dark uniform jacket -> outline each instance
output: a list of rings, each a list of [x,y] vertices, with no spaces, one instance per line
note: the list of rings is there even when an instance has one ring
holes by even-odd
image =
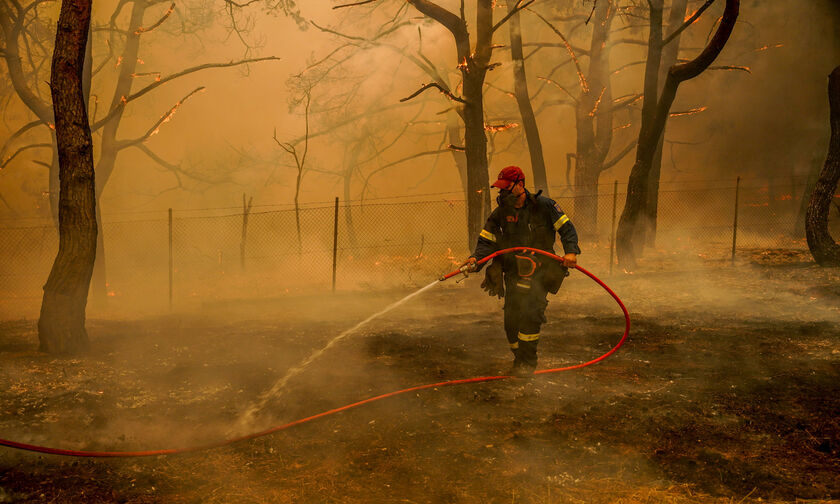
[[[474,255],[475,259],[480,260],[498,250],[521,246],[531,247],[554,253],[555,232],[559,234],[564,253],[580,254],[577,232],[568,217],[553,200],[538,193],[532,194],[526,190],[526,198],[523,207],[519,208],[499,206],[492,212],[479,236]],[[507,256],[504,262],[505,270],[509,271]]]

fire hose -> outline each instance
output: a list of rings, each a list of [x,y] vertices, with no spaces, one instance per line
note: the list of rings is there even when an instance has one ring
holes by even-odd
[[[182,454],[217,448],[269,435],[305,423],[380,400],[411,392],[448,386],[494,381],[512,378],[507,375],[501,375],[452,380],[411,387],[375,396],[257,432],[192,447],[134,451],[96,451],[63,449],[24,443],[4,439],[0,439],[0,446],[41,453],[77,457],[110,458],[141,457]],[[554,373],[579,369],[601,362],[617,351],[624,343],[629,335],[630,325],[629,313],[620,298],[602,281],[584,268],[576,265],[575,269],[592,279],[610,294],[622,310],[625,320],[625,330],[618,343],[605,353],[589,361],[569,366],[534,371],[535,375]],[[549,252],[527,247],[518,247],[500,250],[474,263],[480,265],[502,254],[518,252],[523,253],[528,252],[538,254],[562,262],[562,258]],[[468,264],[439,278],[443,281],[459,274],[468,274]]]

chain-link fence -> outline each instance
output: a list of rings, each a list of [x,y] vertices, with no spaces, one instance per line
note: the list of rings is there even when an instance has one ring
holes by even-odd
[[[102,225],[107,295],[157,309],[188,302],[227,298],[271,297],[307,290],[329,291],[335,282],[338,289],[383,288],[428,283],[466,258],[469,250],[466,233],[466,209],[464,201],[443,200],[407,203],[347,203],[311,208],[248,212],[232,210],[216,215],[196,215],[196,211],[175,211],[170,219],[165,212],[141,220],[107,221]],[[672,190],[663,186],[659,193],[655,249],[662,251],[687,251],[722,260],[731,254],[737,212],[737,249],[782,248],[806,249],[801,196],[768,189],[754,181],[709,188]],[[0,228],[0,311],[0,318],[20,306],[38,307],[42,288],[57,250],[57,233],[52,225]],[[626,186],[603,185],[577,198],[597,198],[595,222],[581,222],[575,211],[575,198],[559,191],[553,197],[579,227],[595,231],[581,233],[582,263],[595,272],[608,270],[613,227],[624,206]],[[831,232],[840,237],[840,220],[832,211]]]

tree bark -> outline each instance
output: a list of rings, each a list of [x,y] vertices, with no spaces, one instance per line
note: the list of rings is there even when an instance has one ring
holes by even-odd
[[[693,78],[705,71],[718,56],[729,39],[738,16],[740,0],[727,0],[721,20],[713,37],[701,53],[694,59],[688,62],[672,66],[669,70],[661,97],[656,101],[657,87],[648,81],[656,82],[656,77],[647,75],[656,67],[655,62],[649,61],[646,71],[646,85],[641,128],[635,162],[628,181],[628,193],[617,231],[616,243],[619,265],[628,270],[635,268],[638,249],[644,242],[643,214],[648,199],[649,177],[655,152],[680,83]],[[651,0],[651,31],[650,44],[659,46],[661,51],[662,0]],[[649,50],[649,58],[656,49],[652,47]],[[658,54],[655,61],[659,61]]]
[[[658,207],[658,192],[660,184],[663,153],[664,131],[659,140],[654,157],[650,176],[648,194],[645,211],[645,242],[647,246],[654,247],[656,238]],[[678,35],[662,49],[658,81],[663,83],[667,77],[667,69],[677,63],[681,35]],[[674,33],[684,22],[688,0],[673,0],[670,10],[668,25],[668,33]]]
[[[95,186],[92,143],[82,84],[85,51],[91,14],[91,0],[62,0],[51,71],[51,86],[60,169],[59,222],[59,250],[45,286],[38,327],[41,351],[58,354],[78,352],[88,347],[89,342],[85,326],[85,309],[95,255],[97,230],[95,214]]]
[[[513,65],[514,87],[514,93],[518,106],[529,151],[533,176],[534,187],[538,190],[542,190],[546,196],[550,196],[542,145],[538,127],[528,90],[522,43],[522,37],[519,12],[509,18],[511,54]],[[513,11],[517,2],[508,0],[507,4],[509,13]]]
[[[465,20],[432,2],[427,0],[406,0],[419,11],[447,28],[453,36],[456,46],[457,62],[462,76],[464,105],[463,109],[465,152],[467,163],[467,187],[468,243],[474,244],[483,226],[490,203],[487,151],[483,105],[483,85],[492,51],[493,17],[493,0],[476,0],[476,42],[475,49],[471,50],[470,39]]]
[[[607,43],[614,11],[614,7],[611,1],[600,1],[595,4],[593,15],[593,31],[590,45],[588,74],[576,108],[576,146],[574,214],[575,222],[581,236],[590,236],[592,240],[597,240],[597,219],[598,205],[597,184],[613,139],[612,123],[613,119],[609,64],[610,49]]]
[[[828,229],[828,220],[829,214],[840,177],[840,67],[836,67],[829,77],[828,92],[829,97],[831,133],[827,157],[811,197],[806,216],[806,237],[809,248],[816,262],[821,266],[840,266],[840,247],[831,236]]]

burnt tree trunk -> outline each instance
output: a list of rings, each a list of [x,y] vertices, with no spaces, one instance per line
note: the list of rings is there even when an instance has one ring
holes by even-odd
[[[829,77],[828,93],[829,97],[831,133],[827,157],[811,197],[806,216],[806,236],[809,248],[816,262],[822,266],[840,266],[840,247],[831,236],[828,229],[828,218],[840,176],[840,67],[836,67]]]
[[[664,133],[660,137],[654,157],[649,180],[648,196],[645,211],[645,242],[647,246],[654,247],[656,238],[658,207],[658,193],[660,184],[663,153]],[[658,82],[664,82],[667,77],[667,69],[677,63],[681,35],[678,35],[662,49],[658,78]],[[683,23],[687,6],[688,0],[674,0],[671,5],[668,24],[668,33],[674,33]]]
[[[656,94],[656,87],[645,87],[645,103],[643,110],[642,122],[635,162],[628,181],[628,193],[617,231],[616,242],[619,263],[625,270],[635,268],[638,249],[644,242],[644,212],[648,197],[649,177],[655,152],[680,83],[693,78],[705,71],[718,56],[729,39],[738,16],[740,0],[727,0],[722,17],[718,24],[716,32],[702,52],[693,60],[672,66],[669,70],[661,96],[650,109],[648,103]],[[662,0],[651,0],[652,8],[658,5],[659,9],[653,8],[651,14],[651,32],[658,28],[658,33],[651,35],[651,43],[655,43],[661,47],[661,42]],[[646,72],[652,71],[653,65],[650,61]]]
[[[85,309],[95,255],[97,230],[95,214],[95,188],[92,143],[82,84],[85,51],[91,14],[91,0],[62,0],[51,71],[51,86],[60,169],[59,222],[59,250],[45,286],[38,327],[41,351],[60,354],[78,352],[89,345],[85,325]]]
[[[534,187],[538,190],[542,190],[547,197],[550,193],[547,178],[543,150],[538,127],[528,90],[522,42],[522,37],[519,14],[517,13],[512,15],[509,21],[511,54],[513,63],[514,93],[518,106],[529,151],[533,176]],[[515,9],[516,2],[508,0],[507,4],[509,13]]]
[[[467,166],[467,192],[468,240],[470,244],[474,244],[483,226],[490,203],[487,151],[483,104],[483,86],[490,58],[492,54],[493,14],[493,0],[476,0],[476,46],[472,49],[466,20],[428,0],[407,0],[417,10],[444,26],[453,36],[455,42],[458,68],[462,71],[463,97],[464,143]]]
[[[613,140],[613,129],[612,95],[610,82],[608,37],[615,8],[611,1],[596,2],[593,14],[593,30],[589,53],[589,64],[588,75],[582,85],[581,95],[576,108],[576,146],[574,215],[575,223],[581,235],[597,241],[597,221],[598,203],[597,186],[600,174],[605,170],[605,161]]]

